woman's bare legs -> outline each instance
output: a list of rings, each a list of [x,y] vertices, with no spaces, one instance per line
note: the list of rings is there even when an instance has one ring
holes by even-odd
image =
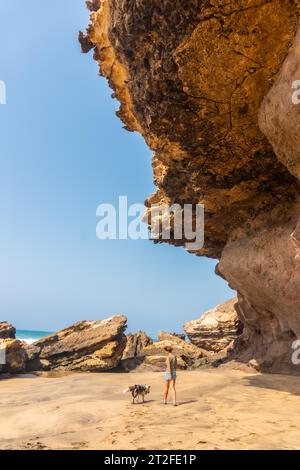
[[[165,382],[164,391],[164,402],[166,405],[167,401],[169,390],[170,381],[166,380]]]
[[[176,405],[177,405],[176,398],[176,380],[172,380],[172,388],[173,404]]]

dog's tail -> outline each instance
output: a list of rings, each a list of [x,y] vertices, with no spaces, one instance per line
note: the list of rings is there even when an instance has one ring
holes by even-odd
[[[124,389],[123,392],[124,394],[129,392],[130,390],[129,386],[128,388]]]

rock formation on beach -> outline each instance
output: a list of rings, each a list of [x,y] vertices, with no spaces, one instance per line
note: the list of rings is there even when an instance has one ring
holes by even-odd
[[[143,332],[140,332],[135,335],[127,335],[127,346],[123,354],[122,365],[123,369],[128,371],[137,370],[142,370],[163,371],[166,367],[166,355],[165,346],[172,346],[173,350],[177,357],[177,364],[179,369],[192,369],[198,366],[202,359],[212,356],[208,351],[187,342],[179,336],[181,335],[162,332],[158,333],[158,341],[154,342]],[[138,346],[132,348],[132,343]]]
[[[183,333],[178,333],[172,332],[174,333],[170,333],[171,335],[177,337],[182,340],[185,341],[186,339],[186,335]]]
[[[127,341],[126,346],[124,350],[122,358],[123,360],[135,358],[139,356],[142,349],[149,345],[153,343],[153,341],[145,332],[141,331],[138,332],[134,334],[131,333],[127,334]]]
[[[5,321],[0,323],[0,373],[18,373],[25,372],[27,360],[26,344],[21,341],[15,339],[16,330],[14,326],[9,323]]]
[[[205,349],[192,344],[184,340],[185,334],[172,334],[164,332],[159,332],[158,341],[154,341],[144,332],[139,330],[136,334],[129,333],[126,337],[124,333],[127,325],[127,317],[120,315],[97,321],[80,321],[62,330],[47,336],[31,344],[9,337],[0,340],[0,354],[5,350],[5,363],[0,365],[0,373],[17,373],[47,371],[67,371],[100,372],[112,370],[127,371],[140,370],[163,371],[166,366],[166,346],[172,346],[174,353],[178,356],[178,369],[193,369],[206,364],[215,362],[214,356],[207,345]],[[10,331],[13,336],[15,329],[10,325],[2,323],[2,331]],[[0,356],[1,361],[4,356]]]
[[[245,327],[243,334],[236,343],[237,356],[245,362],[255,360],[261,370],[300,373],[300,368],[291,362],[292,342],[300,336],[300,200],[299,196],[300,158],[299,126],[300,108],[293,99],[293,82],[300,79],[300,48],[298,31],[300,4],[299,0],[238,0],[234,2],[197,0],[103,0],[89,2],[91,20],[86,34],[79,33],[83,51],[94,50],[94,58],[99,62],[101,74],[106,77],[121,105],[117,113],[128,130],[140,132],[154,153],[152,163],[157,192],[148,198],[146,204],[203,204],[205,208],[205,245],[196,253],[220,260],[215,271],[238,292],[237,312]],[[170,243],[184,247],[185,240],[170,239]]]
[[[9,338],[13,339],[15,338],[16,330],[11,324],[5,321],[4,322],[0,322],[0,339],[4,339]]]
[[[130,333],[126,335],[127,339],[126,346],[123,353],[121,364],[124,370],[129,371],[136,369],[143,361],[142,351],[146,346],[151,345],[153,341],[146,333],[142,331],[138,331],[138,332],[134,334]]]
[[[163,358],[163,364],[165,369],[166,353],[164,347],[171,344],[174,354],[178,357],[178,367],[186,369],[187,368],[193,368],[197,367],[199,360],[204,358],[208,358],[211,356],[211,352],[203,348],[194,345],[182,339],[177,335],[175,335],[165,332],[160,332],[158,335],[158,342],[154,344],[155,348],[151,350],[151,347],[146,348],[145,353],[148,356],[147,359],[150,363],[151,357],[151,352],[162,356]],[[155,359],[153,356],[152,363]]]
[[[7,338],[0,341],[0,355],[1,359],[4,358],[3,365],[0,360],[0,373],[10,373],[8,374],[22,373],[26,371],[26,366],[28,357],[27,354],[26,344],[24,342],[11,338]]]
[[[126,337],[124,333],[126,326],[127,320],[124,315],[115,316],[99,321],[81,321],[65,329],[41,339],[28,348],[29,352],[29,360],[27,366],[27,370],[56,370],[79,371],[102,371],[114,369],[119,363],[126,345]]]
[[[242,333],[243,326],[234,307],[237,302],[237,299],[231,299],[223,304],[219,305],[203,314],[199,319],[190,321],[184,325],[184,329],[192,344],[212,352],[220,352],[225,348]]]

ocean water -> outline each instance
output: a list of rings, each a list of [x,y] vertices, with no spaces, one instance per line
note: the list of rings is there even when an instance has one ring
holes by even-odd
[[[28,342],[26,343],[31,344],[36,341],[52,333],[50,332],[41,331],[29,330],[18,330],[17,328],[16,334],[16,338],[23,341]]]

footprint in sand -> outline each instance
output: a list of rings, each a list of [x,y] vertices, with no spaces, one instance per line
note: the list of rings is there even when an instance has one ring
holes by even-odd
[[[143,433],[131,441],[129,442],[136,447],[137,447],[138,444],[146,438],[146,434]],[[157,436],[158,438],[160,437],[158,436]]]
[[[117,441],[117,437],[119,436],[120,432],[116,431],[112,431],[110,434],[110,438],[112,439],[111,442],[112,445],[116,443]]]
[[[87,447],[87,442],[82,442],[82,441],[80,442],[72,442],[71,444],[73,448],[73,450],[80,449]]]
[[[41,442],[37,441],[38,442],[28,442],[25,444],[26,448],[28,448],[32,450],[43,450],[47,449],[47,446],[43,445]]]

